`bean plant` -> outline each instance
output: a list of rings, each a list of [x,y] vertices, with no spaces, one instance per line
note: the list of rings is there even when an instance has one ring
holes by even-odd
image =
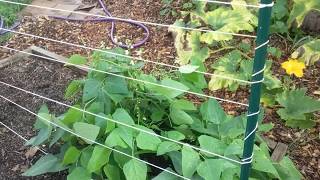
[[[29,169],[22,175],[27,176],[35,176],[50,172],[66,171],[68,180],[111,179],[143,180],[148,179],[160,180],[175,179],[179,178],[165,171],[161,171],[131,157],[136,157],[157,165],[187,178],[210,180],[222,179],[227,180],[240,178],[240,164],[227,160],[219,158],[211,153],[227,157],[240,162],[243,150],[246,114],[234,116],[227,114],[216,99],[202,99],[200,104],[195,104],[186,97],[186,93],[156,85],[164,85],[187,91],[191,88],[175,79],[157,79],[151,75],[144,74],[141,70],[142,64],[131,59],[119,57],[101,52],[94,52],[90,59],[91,63],[90,67],[99,71],[89,71],[87,77],[72,81],[66,89],[65,99],[73,99],[76,103],[63,114],[59,115],[51,113],[47,106],[43,105],[39,111],[34,127],[39,133],[26,144],[34,146],[46,145],[50,147],[58,147],[59,151],[54,151],[42,157]],[[279,162],[272,161],[268,147],[257,134],[257,139],[254,149],[254,156],[251,175],[251,179],[301,179],[301,175],[287,155]],[[74,64],[81,64],[88,63],[87,59],[78,55],[74,55],[69,60]],[[261,133],[272,129],[272,124],[262,124],[263,112],[259,117],[260,126],[259,131]],[[186,143],[213,153],[203,152],[180,143]],[[122,76],[139,79],[151,83],[145,83],[122,78]],[[115,49],[110,52],[125,54],[122,49]],[[153,133],[166,137],[166,139],[153,135]],[[128,156],[118,153],[120,152],[127,154]]]

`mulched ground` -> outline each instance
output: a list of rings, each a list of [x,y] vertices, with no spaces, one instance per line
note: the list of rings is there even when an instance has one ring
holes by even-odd
[[[45,18],[41,18],[30,17],[24,19],[19,31],[50,38],[82,45],[95,48],[109,48],[114,47],[110,41],[108,35],[110,27],[110,23],[77,23]],[[265,121],[275,123],[275,128],[267,135],[272,139],[289,145],[289,154],[306,179],[320,179],[320,154],[319,149],[320,145],[320,141],[319,137],[320,129],[319,123],[316,127],[309,130],[302,131],[286,127],[277,114],[275,113],[276,109],[268,109]],[[148,0],[141,1],[139,0],[119,0],[114,2],[107,1],[107,5],[111,13],[116,17],[131,18],[131,19],[170,24],[174,23],[174,18],[169,16],[165,18],[159,15],[161,8],[161,0],[154,1]],[[131,53],[135,56],[154,61],[165,63],[174,64],[175,60],[175,51],[172,37],[168,32],[166,28],[155,27],[149,26],[151,34],[150,38],[146,44],[138,49],[131,50]],[[6,45],[10,47],[22,50],[31,45],[36,45],[67,57],[75,53],[86,55],[90,55],[91,51],[62,44],[28,37],[20,35],[15,35]],[[313,67],[309,67],[306,71],[305,77],[300,79],[295,79],[295,84],[299,87],[308,87],[308,95],[319,99],[320,96],[313,92],[319,90],[320,80],[319,81],[320,73],[319,74],[320,63]],[[290,46],[286,41],[276,36],[271,38],[271,45],[282,49],[284,54],[280,61],[274,61],[273,71],[277,73],[279,78],[286,73],[280,68],[280,63],[287,59],[291,52]],[[143,32],[127,24],[121,23],[117,23],[117,35],[119,40],[124,42],[128,40],[135,41],[139,39],[143,36]],[[219,97],[227,98],[245,103],[248,92],[244,90],[240,90],[233,94],[225,91],[219,91],[209,94]],[[151,73],[160,74],[168,70],[164,68],[150,63],[145,66],[145,71]],[[232,114],[237,114],[245,110],[223,102],[223,104],[226,110]],[[7,56],[10,52],[0,50],[0,58]],[[320,118],[319,114],[315,114],[319,122]],[[24,131],[26,133],[32,131]]]
[[[64,91],[70,81],[81,76],[80,74],[60,64],[51,63],[43,60],[32,58],[28,58],[0,70],[0,80],[7,83],[36,93],[71,105],[73,103],[64,100]],[[21,177],[20,174],[28,168],[37,160],[40,155],[44,155],[39,151],[35,151],[24,146],[25,142],[12,133],[0,125],[0,163],[0,179],[50,179],[54,180],[59,179],[65,179],[63,174],[60,173],[30,178]],[[1,98],[0,103],[0,121],[10,127],[29,140],[35,133],[32,128],[36,118],[29,113],[10,103]],[[61,114],[66,110],[63,106],[48,102],[20,91],[0,85],[0,94],[34,112],[37,112],[42,104],[46,103],[51,111],[56,114]]]

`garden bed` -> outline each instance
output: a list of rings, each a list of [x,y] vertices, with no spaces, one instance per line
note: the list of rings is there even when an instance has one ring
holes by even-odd
[[[0,80],[7,83],[36,93],[68,104],[72,104],[72,102],[65,101],[63,97],[64,97],[65,88],[71,80],[81,77],[81,74],[62,65],[37,58],[32,58],[28,57],[6,67],[0,69]],[[0,126],[0,153],[0,161],[2,162],[0,165],[0,175],[1,179],[50,179],[54,180],[59,179],[64,179],[64,173],[58,173],[50,175],[46,175],[30,178],[22,177],[21,174],[33,164],[39,157],[42,153],[24,146],[25,142],[2,126]],[[0,105],[0,121],[10,127],[21,135],[28,139],[35,135],[35,133],[32,128],[35,121],[36,117],[31,114],[8,102],[1,98]],[[53,103],[47,102],[42,99],[38,98],[17,90],[1,85],[0,94],[34,112],[37,112],[43,103],[47,103],[49,109],[57,114],[61,114],[65,109],[64,107]],[[46,146],[42,148],[46,150]]]
[[[275,123],[275,128],[266,136],[278,142],[282,142],[289,145],[289,155],[293,160],[306,179],[320,179],[320,151],[319,153],[320,141],[319,137],[320,129],[319,122],[316,127],[303,131],[296,130],[285,126],[276,112],[277,109],[267,109],[265,121]],[[42,93],[54,99],[63,100],[63,93],[68,81],[80,76],[70,70],[59,65],[53,65],[44,61],[31,60],[24,61],[29,63],[19,63],[22,69],[26,67],[27,71],[19,70],[18,65],[13,65],[1,70],[0,74],[1,80],[11,83],[20,87],[25,87],[33,92]],[[110,25],[109,23],[72,23],[64,21],[42,18],[36,18],[32,17],[24,19],[20,31],[32,34],[83,45],[96,48],[113,47],[108,36]],[[148,60],[158,61],[164,63],[174,64],[176,55],[172,37],[165,28],[150,27],[151,33],[151,37],[147,43],[142,47],[138,49],[132,50],[132,54]],[[117,17],[122,17],[169,24],[174,22],[173,18],[169,18],[165,20],[159,14],[162,5],[157,1],[135,1],[132,5],[128,6],[126,1],[114,1],[113,3],[109,2],[108,6],[113,15]],[[6,44],[10,47],[23,50],[31,45],[37,45],[54,52],[68,57],[73,54],[78,53],[87,56],[91,54],[91,51],[66,45],[20,35],[16,35]],[[20,133],[31,137],[33,135],[31,128],[35,118],[30,116],[26,118],[26,114],[17,108],[6,103],[1,102],[3,107],[12,109],[7,112],[13,112],[0,120],[15,126],[17,130],[21,129]],[[308,87],[308,95],[319,98],[319,94],[315,94],[320,84],[319,75],[320,64],[316,64],[315,68],[313,67],[306,70],[305,78],[295,80],[297,87]],[[15,94],[15,91],[2,88],[1,92],[10,94],[9,98],[14,98],[34,111],[37,111],[42,103],[42,101],[33,99],[22,93]],[[290,53],[290,48],[286,46],[286,42],[276,36],[272,38],[271,45],[280,48],[283,52],[283,60],[275,62],[273,68],[279,77],[285,74],[281,67],[281,63],[287,59]],[[18,160],[16,154],[12,152],[21,149],[23,143],[15,143],[19,147],[11,147],[8,159],[12,158],[18,161],[9,161],[10,165],[6,166],[2,172],[7,172],[17,175],[18,173],[11,170],[16,164],[30,164],[30,160],[24,158],[24,153],[26,149],[21,150],[22,156]],[[117,31],[121,40],[130,39],[136,40],[142,37],[142,32],[125,24],[119,23],[117,26]],[[247,91],[240,90],[235,94],[223,91],[220,91],[210,94],[218,97],[246,101]],[[143,68],[146,72],[160,75],[167,69],[150,63]],[[224,105],[225,109],[231,114],[238,114],[245,110],[229,105]],[[5,135],[3,139],[4,142],[8,142],[17,141],[17,137],[10,135]],[[38,72],[43,71],[45,74],[40,73],[36,76],[28,79],[27,73],[34,73],[35,68],[40,68]],[[61,69],[61,73],[67,74],[66,79],[59,79],[59,75],[51,68]],[[55,105],[49,104],[52,110],[60,114],[64,109]],[[23,122],[29,120],[27,124],[17,125],[13,122]],[[44,78],[40,75],[46,76],[51,73],[50,80]],[[0,56],[4,56],[11,53],[7,51]],[[25,97],[23,103],[18,97]],[[17,114],[21,114],[20,119],[16,118]],[[49,84],[45,84],[51,81],[55,83]],[[33,78],[41,78],[39,81]],[[141,7],[147,7],[149,8],[141,9]],[[52,87],[59,88],[53,90]],[[319,114],[315,116],[319,119]],[[16,71],[20,73],[13,74]],[[23,121],[22,118],[28,119]],[[4,52],[1,48],[0,52]]]

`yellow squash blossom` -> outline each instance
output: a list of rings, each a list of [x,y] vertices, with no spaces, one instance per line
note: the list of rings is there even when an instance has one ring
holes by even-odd
[[[303,77],[303,71],[306,67],[304,63],[299,61],[296,59],[289,59],[289,60],[283,63],[282,64],[282,68],[286,70],[286,73],[290,75],[294,74],[295,76],[301,78],[299,77]]]

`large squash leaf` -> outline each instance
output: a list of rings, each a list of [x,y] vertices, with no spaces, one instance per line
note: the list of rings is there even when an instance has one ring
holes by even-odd
[[[279,109],[277,112],[283,120],[285,120],[287,125],[292,126],[290,127],[295,127],[306,128],[311,127],[316,124],[315,123],[312,119],[312,113],[320,110],[320,101],[312,99],[312,98],[305,95],[306,93],[306,89],[297,89],[299,90],[284,91],[283,93],[276,95],[276,99],[283,108]]]
[[[287,20],[288,26],[291,26],[294,21],[296,21],[299,28],[301,26],[306,15],[312,10],[316,10],[320,11],[320,0],[307,0],[309,1],[303,0],[292,0],[294,1],[293,8],[290,14],[288,21]]]

